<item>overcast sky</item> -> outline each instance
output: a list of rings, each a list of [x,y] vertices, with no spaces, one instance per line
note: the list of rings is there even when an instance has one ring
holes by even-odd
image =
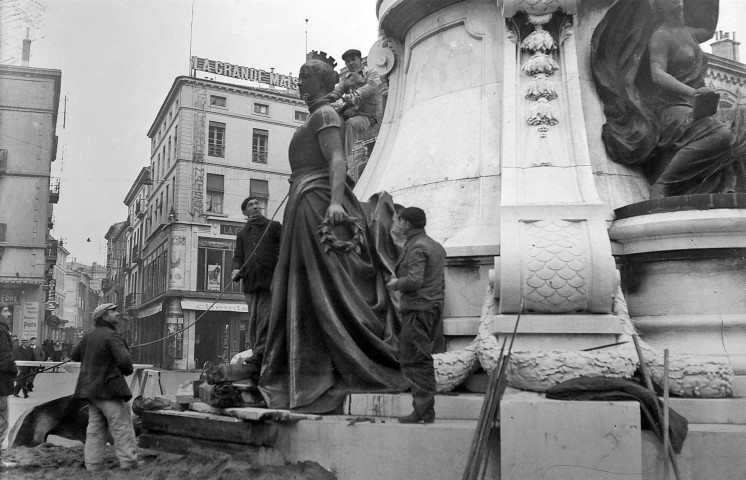
[[[71,256],[84,263],[105,262],[106,242],[103,237],[111,224],[126,219],[126,210],[122,201],[141,168],[149,164],[150,144],[146,134],[175,77],[189,74],[189,54],[235,64],[296,75],[305,55],[306,18],[308,22],[308,50],[324,50],[335,57],[342,66],[341,53],[348,48],[357,48],[365,54],[377,39],[376,0],[193,0],[0,0],[0,6],[16,3],[47,4],[43,14],[33,19],[31,67],[62,69],[62,97],[58,122],[59,148],[52,174],[62,178],[60,201],[55,207],[54,237],[64,239]],[[720,30],[735,31],[746,22],[746,0],[721,0]],[[0,62],[15,64],[15,49],[4,43],[0,52]],[[25,32],[17,21],[13,37],[19,43]],[[64,97],[67,101],[63,128]],[[746,39],[746,28],[738,34]]]

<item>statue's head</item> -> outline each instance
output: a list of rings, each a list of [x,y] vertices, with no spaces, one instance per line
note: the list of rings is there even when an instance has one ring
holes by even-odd
[[[655,13],[659,18],[664,17],[670,14],[677,14],[683,12],[684,5],[682,0],[652,0],[651,4]]]
[[[332,66],[323,61],[315,59],[311,59],[301,66],[299,77],[299,90],[302,98],[309,100],[320,98],[333,90],[339,78]]]

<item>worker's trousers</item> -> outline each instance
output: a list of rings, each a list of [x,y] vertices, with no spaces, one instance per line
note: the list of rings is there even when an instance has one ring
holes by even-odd
[[[88,411],[89,415],[84,452],[85,465],[88,470],[103,470],[106,444],[107,440],[107,425],[114,442],[115,451],[121,468],[129,468],[136,467],[138,463],[136,448],[136,438],[128,403],[121,399],[89,399]]]

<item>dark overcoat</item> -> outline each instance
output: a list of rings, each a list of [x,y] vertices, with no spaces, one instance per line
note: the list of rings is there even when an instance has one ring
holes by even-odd
[[[74,394],[76,398],[89,399],[115,399],[119,398],[128,401],[132,396],[124,377],[133,373],[133,363],[126,342],[111,324],[99,318],[96,322],[95,328],[84,336],[71,355],[72,360],[81,363],[80,370]]]
[[[236,244],[233,261],[233,269],[241,270],[240,275],[243,281],[243,289],[245,293],[252,293],[260,289],[270,289],[273,275],[278,259],[280,246],[281,226],[279,222],[263,218],[255,222],[247,222],[244,228],[237,235]]]
[[[0,396],[7,396],[14,392],[14,379],[18,373],[17,367],[14,361],[11,336],[8,325],[0,320]]]

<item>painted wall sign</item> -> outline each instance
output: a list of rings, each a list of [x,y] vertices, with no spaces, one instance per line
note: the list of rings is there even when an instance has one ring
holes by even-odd
[[[213,305],[213,302],[209,300],[196,300],[186,299],[181,301],[182,310],[206,310],[226,312],[233,312],[248,313],[248,308],[244,302],[238,303],[218,302]]]
[[[5,303],[19,303],[20,301],[20,295],[16,294],[0,293],[0,302]]]
[[[229,63],[193,56],[191,60],[192,69],[234,78],[277,86],[285,88],[289,90],[297,90],[298,86],[298,78],[287,75],[280,74],[273,71],[269,72],[262,70],[249,67],[234,65]]]
[[[205,237],[198,237],[198,248],[207,248],[228,250],[235,251],[235,240],[219,239]]]
[[[22,338],[25,339],[29,339],[37,335],[39,315],[39,304],[36,302],[24,302]]]
[[[220,226],[220,234],[225,235],[237,235],[244,227],[244,225],[237,225],[221,223]]]

